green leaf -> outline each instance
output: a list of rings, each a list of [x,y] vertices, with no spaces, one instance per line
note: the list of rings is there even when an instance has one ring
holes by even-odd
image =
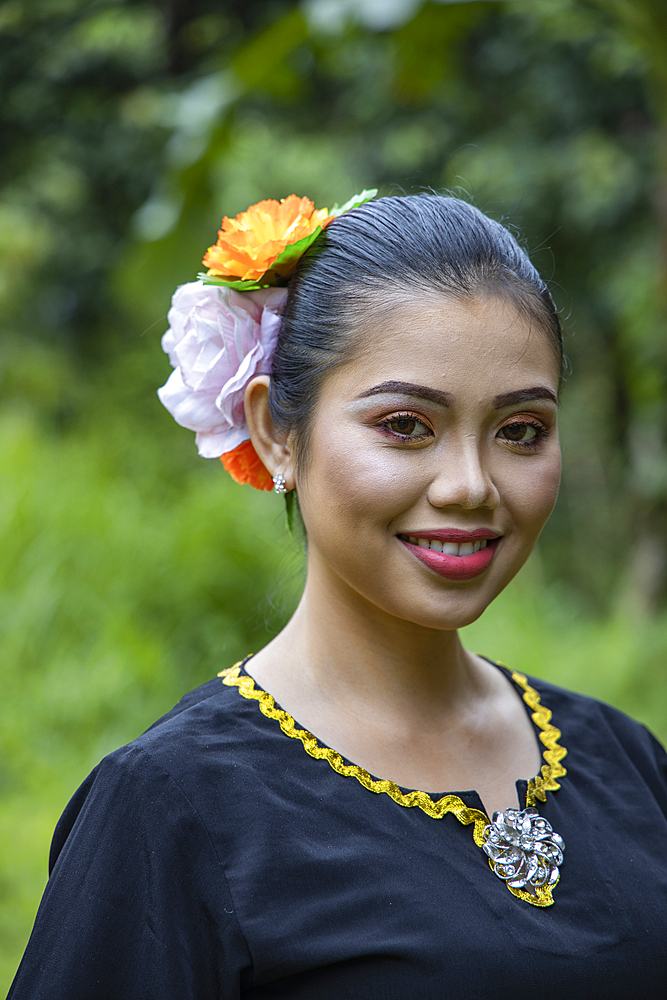
[[[352,196],[342,207],[335,206],[330,210],[330,215],[336,217],[376,197],[378,193],[378,189],[363,190],[360,194]]]
[[[322,231],[322,227],[318,226],[312,233],[292,244],[289,244],[278,256],[267,273],[268,274],[275,271],[279,274],[285,266],[289,267],[288,274],[292,270],[305,251],[314,241]]]
[[[264,281],[261,283],[251,280],[225,279],[208,275],[205,273],[198,273],[197,279],[208,285],[216,285],[228,287],[238,291],[252,291],[271,286],[270,282]]]

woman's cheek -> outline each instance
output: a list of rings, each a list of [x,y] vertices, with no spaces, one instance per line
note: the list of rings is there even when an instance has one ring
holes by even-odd
[[[558,496],[561,469],[560,452],[549,461],[544,463],[539,470],[539,474],[535,476],[535,471],[528,470],[529,475],[514,478],[508,485],[507,494],[509,504],[520,516],[522,521],[530,521],[538,533],[552,512]]]
[[[383,446],[379,441],[370,438],[366,432],[361,434],[352,432],[341,442],[324,441],[313,454],[317,454],[317,467],[312,469],[313,475],[308,477],[307,489],[316,483],[320,503],[328,498],[336,498],[336,504],[343,510],[358,510],[368,513],[387,503],[392,504],[394,498],[407,489],[414,478],[406,462],[406,455],[398,449]]]

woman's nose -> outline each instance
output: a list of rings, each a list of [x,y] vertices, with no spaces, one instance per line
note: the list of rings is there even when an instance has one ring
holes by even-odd
[[[429,487],[427,496],[430,504],[438,508],[452,505],[470,509],[482,507],[495,509],[500,501],[500,496],[477,442],[466,445],[448,447],[438,458],[438,467]]]

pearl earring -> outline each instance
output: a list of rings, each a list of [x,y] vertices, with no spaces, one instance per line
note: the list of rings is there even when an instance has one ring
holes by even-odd
[[[284,476],[281,474],[271,477],[274,484],[274,489],[277,494],[284,494],[288,492],[285,486],[286,481]]]

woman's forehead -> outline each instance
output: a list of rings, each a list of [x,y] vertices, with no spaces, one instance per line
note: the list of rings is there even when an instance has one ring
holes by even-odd
[[[353,358],[333,374],[333,381],[340,388],[363,383],[360,394],[382,383],[412,383],[430,387],[436,392],[479,392],[484,386],[493,395],[543,383],[557,395],[559,372],[554,350],[546,332],[525,312],[504,298],[487,296],[464,300],[436,294],[414,295],[383,302],[360,319],[357,349]]]

